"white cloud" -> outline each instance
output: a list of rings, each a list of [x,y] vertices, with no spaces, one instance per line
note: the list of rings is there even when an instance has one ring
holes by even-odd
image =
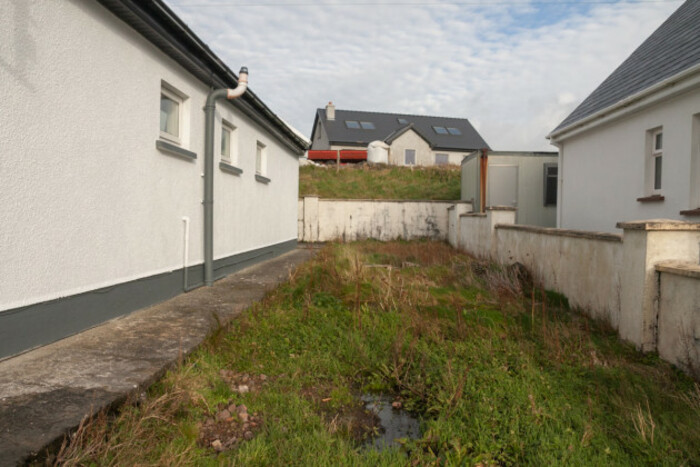
[[[315,110],[332,100],[338,108],[467,117],[495,150],[552,150],[544,137],[611,72],[678,6],[679,2],[595,4],[583,10],[572,7],[570,13],[548,22],[543,5],[496,5],[492,6],[442,5],[283,6],[201,7],[202,0],[196,0],[198,6],[178,6],[195,0],[167,0],[174,10],[234,71],[241,65],[249,66],[251,87],[275,113],[309,136]],[[531,27],[533,17],[539,25]]]

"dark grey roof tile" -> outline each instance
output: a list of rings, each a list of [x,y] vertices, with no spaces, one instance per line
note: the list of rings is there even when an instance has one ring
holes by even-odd
[[[677,10],[646,40],[594,91],[566,118],[553,130],[556,132],[621,101],[700,63],[700,0],[688,0]]]

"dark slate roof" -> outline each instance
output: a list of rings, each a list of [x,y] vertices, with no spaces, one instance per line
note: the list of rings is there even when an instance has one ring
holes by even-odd
[[[649,87],[672,77],[680,72],[700,63],[700,0],[688,0],[677,10],[640,46],[592,93],[556,128],[554,132],[569,126],[584,118],[608,107]]]
[[[205,84],[213,88],[235,88],[238,83],[238,77],[162,0],[96,0],[102,5],[127,24]],[[269,108],[250,88],[238,99],[229,102],[274,135],[289,148],[300,155],[308,148],[308,144],[301,138]],[[251,81],[253,81],[255,71],[251,70]]]
[[[324,126],[331,144],[342,144],[362,146],[367,146],[370,142],[378,140],[385,141],[392,137],[396,137],[398,132],[409,125],[435,149],[462,151],[482,149],[489,147],[485,141],[473,127],[467,119],[461,118],[422,116],[403,114],[343,110],[336,109],[334,121],[327,121],[325,109],[317,109],[316,120],[320,120]],[[345,122],[347,121],[372,122],[376,127],[372,130],[347,128]],[[433,130],[432,126],[452,127],[460,130],[461,135],[444,135],[438,134]],[[405,119],[408,123],[399,123],[398,118]],[[316,123],[314,123],[314,133],[316,130]]]

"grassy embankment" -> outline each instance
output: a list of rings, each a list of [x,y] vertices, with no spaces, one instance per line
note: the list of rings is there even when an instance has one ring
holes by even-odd
[[[370,164],[341,166],[339,172],[334,165],[325,167],[305,166],[300,168],[299,180],[300,186],[300,196],[317,195],[322,198],[363,199],[459,200],[460,196],[460,168],[455,166],[423,167],[412,168]]]
[[[344,245],[330,244],[263,301],[210,340],[150,390],[146,401],[127,407],[115,420],[103,415],[80,429],[73,444],[62,453],[72,463],[106,465],[427,465],[700,465],[700,387],[653,355],[643,355],[618,340],[613,330],[569,310],[561,296],[527,291],[527,281],[516,280],[514,272],[478,262],[438,242],[369,242]],[[381,452],[359,448],[359,440],[369,432],[358,412],[358,394],[368,392],[389,394],[422,418],[422,439],[405,441],[403,447]],[[246,426],[248,440],[241,440],[242,420],[235,416],[221,418],[222,408],[244,404],[256,424]],[[210,446],[218,435],[222,444],[219,454]],[[250,392],[240,392],[241,381],[249,385]]]

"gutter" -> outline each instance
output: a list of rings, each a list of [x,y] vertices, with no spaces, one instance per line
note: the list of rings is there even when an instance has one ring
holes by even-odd
[[[579,120],[561,129],[551,132],[546,138],[553,143],[576,135],[598,125],[615,119],[626,113],[636,111],[653,104],[665,98],[671,97],[689,90],[700,83],[700,77],[693,79],[693,75],[700,74],[700,63],[680,72],[673,76],[655,84],[633,95],[623,99],[612,105]]]
[[[212,286],[214,281],[213,264],[213,211],[214,147],[215,111],[217,100],[223,98],[233,100],[243,95],[247,91],[248,75],[247,67],[242,67],[239,73],[238,84],[235,89],[221,88],[213,90],[208,95],[204,109],[205,113],[205,148],[204,171],[204,197],[203,201],[204,209],[204,281],[206,286]]]

